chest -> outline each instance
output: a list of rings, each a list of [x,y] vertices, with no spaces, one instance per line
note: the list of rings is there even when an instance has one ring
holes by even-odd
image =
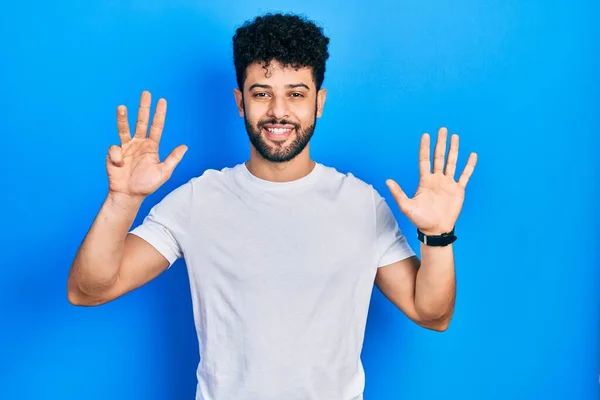
[[[321,282],[349,283],[374,266],[374,230],[373,219],[368,210],[351,204],[341,205],[333,201],[305,202],[300,199],[287,199],[283,205],[270,202],[248,202],[241,200],[224,202],[212,212],[197,213],[191,222],[189,240],[185,246],[187,266],[216,284],[222,282],[248,290],[294,290]]]

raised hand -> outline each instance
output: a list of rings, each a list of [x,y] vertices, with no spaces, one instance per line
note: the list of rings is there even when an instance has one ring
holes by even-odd
[[[466,186],[474,170],[477,160],[477,153],[471,153],[468,159],[467,164],[458,180],[454,179],[458,155],[459,137],[455,134],[451,136],[450,147],[445,169],[444,162],[447,139],[447,128],[441,128],[438,133],[434,155],[433,171],[431,171],[430,154],[430,136],[426,133],[422,135],[419,158],[420,181],[414,197],[410,199],[395,181],[388,179],[386,183],[401,210],[414,225],[424,233],[428,235],[437,235],[451,231],[454,227],[462,208],[464,200]]]
[[[181,145],[175,148],[164,161],[160,162],[158,150],[166,115],[167,104],[165,99],[159,99],[150,129],[147,138],[151,101],[151,94],[147,91],[143,91],[141,97],[134,137],[131,136],[126,107],[122,105],[117,108],[117,125],[121,146],[110,146],[106,161],[106,166],[109,182],[109,193],[126,195],[135,198],[143,198],[152,193],[167,181],[187,150],[187,146]]]

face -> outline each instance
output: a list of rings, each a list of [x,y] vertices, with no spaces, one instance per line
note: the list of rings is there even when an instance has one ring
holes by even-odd
[[[250,65],[247,69],[247,76],[244,84],[243,93],[238,89],[234,90],[239,113],[244,118],[246,128],[251,144],[259,155],[266,160],[271,162],[280,163],[289,161],[305,151],[312,136],[316,125],[316,119],[321,117],[327,90],[321,89],[318,93],[313,79],[311,67],[302,68],[284,67],[276,61],[271,61],[268,71],[264,69],[262,64],[257,63]]]

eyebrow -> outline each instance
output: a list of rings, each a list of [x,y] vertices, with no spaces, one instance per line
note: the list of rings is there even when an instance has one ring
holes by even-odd
[[[298,83],[296,84],[291,84],[285,85],[286,90],[287,89],[292,89],[302,87],[308,90],[310,90],[310,89],[306,84],[302,83]],[[272,89],[272,86],[264,84],[259,84],[258,83],[251,85],[249,88],[250,91],[254,89],[255,88]]]

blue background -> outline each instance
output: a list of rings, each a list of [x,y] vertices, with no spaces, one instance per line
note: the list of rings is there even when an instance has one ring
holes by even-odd
[[[167,123],[161,146],[163,157],[180,143],[190,148],[171,180],[145,202],[136,224],[166,193],[208,168],[220,169],[248,158],[248,140],[233,100],[234,76],[230,42],[236,25],[265,11],[297,11],[322,24],[332,41],[325,83],[329,95],[311,147],[314,158],[370,182],[391,202],[384,180],[393,177],[412,195],[418,182],[417,156],[420,135],[445,126],[461,135],[461,166],[471,150],[480,154],[457,228],[459,239],[456,245],[458,292],[455,316],[448,331],[439,334],[417,327],[374,290],[363,355],[367,378],[366,399],[598,399],[599,277],[598,227],[600,74],[598,1],[372,1],[361,5],[335,1],[241,1],[237,2],[161,1],[35,1],[4,3],[0,15],[0,84],[2,209],[0,291],[0,399],[192,399],[198,355],[187,276],[183,260],[143,288],[98,308],[77,308],[67,303],[67,276],[74,254],[100,207],[107,190],[105,155],[109,145],[118,143],[114,110],[120,103],[136,110],[142,89],[169,100]],[[390,202],[412,245],[418,248],[413,227]]]

